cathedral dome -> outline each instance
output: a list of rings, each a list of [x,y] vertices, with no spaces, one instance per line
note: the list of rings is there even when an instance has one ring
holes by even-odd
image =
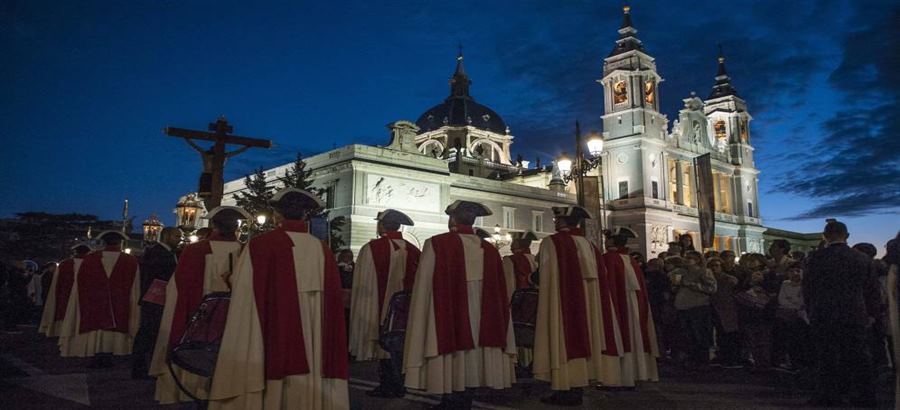
[[[463,57],[461,53],[457,56],[457,66],[454,74],[450,81],[451,89],[451,95],[442,102],[423,113],[416,122],[421,132],[432,131],[444,126],[470,126],[500,134],[506,134],[507,127],[504,121],[495,111],[484,105],[477,103],[469,94],[469,88],[471,81],[466,74],[463,67]]]

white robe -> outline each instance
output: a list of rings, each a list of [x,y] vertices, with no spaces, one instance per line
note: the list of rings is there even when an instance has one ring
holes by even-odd
[[[156,377],[155,400],[163,404],[168,404],[193,400],[178,388],[166,362],[168,352],[172,321],[176,306],[178,295],[176,280],[174,274],[166,287],[166,300],[159,330],[149,371],[150,375]],[[239,242],[229,241],[209,241],[212,253],[205,256],[203,276],[203,295],[215,292],[227,292],[230,288],[221,276],[229,270],[229,255],[234,255],[232,260],[237,260],[241,246]],[[196,397],[203,399],[207,398],[209,393],[209,378],[194,374],[180,368],[174,364],[172,366],[181,384]]]
[[[558,260],[555,244],[550,237],[543,239],[540,248],[540,281],[538,311],[535,339],[533,372],[536,379],[550,382],[552,390],[568,390],[589,385],[594,380],[607,384],[618,384],[621,378],[620,372],[619,357],[606,355],[600,353],[607,347],[601,307],[602,303],[599,290],[598,263],[593,246],[588,240],[580,236],[572,236],[576,245],[583,282],[587,314],[589,342],[591,353],[591,357],[568,360],[563,323],[563,312],[562,305],[567,302],[561,299]],[[618,325],[615,320],[613,307],[610,301],[616,352],[621,352],[621,341]]]
[[[640,284],[631,262],[631,256],[624,254],[617,254],[623,259],[624,273],[624,283],[626,290],[628,313],[628,319],[630,336],[631,352],[624,353],[621,359],[621,373],[622,377],[620,386],[635,386],[635,381],[658,381],[659,377],[656,358],[659,357],[659,351],[654,322],[649,306],[645,306],[647,310],[648,329],[650,345],[650,351],[645,351],[640,324],[638,291],[640,290]]]
[[[264,342],[256,305],[253,278],[253,268],[249,246],[244,248],[232,278],[232,296],[225,330],[212,383],[209,409],[295,409],[312,410],[349,409],[348,385],[347,380],[322,378],[324,291],[324,255],[320,240],[306,233],[287,232],[294,245],[293,252],[300,314],[307,358],[310,373],[301,375],[293,375],[277,380],[265,380]]]
[[[362,361],[378,359],[389,359],[390,355],[380,347],[378,342],[379,336],[379,328],[387,313],[391,295],[403,289],[403,282],[406,272],[406,261],[407,257],[406,242],[401,239],[392,239],[393,243],[397,245],[397,250],[391,245],[390,265],[382,309],[378,309],[378,281],[371,247],[369,242],[361,248],[355,267],[353,285],[351,293],[349,347],[351,355],[355,356],[357,361]]]
[[[39,333],[44,334],[48,337],[58,337],[60,333],[60,328],[64,319],[55,320],[57,292],[57,286],[59,274],[59,265],[54,271],[53,276],[44,306],[41,321],[39,327]],[[73,262],[73,270],[76,276],[83,260],[79,257],[77,258],[72,258]],[[73,281],[73,286],[69,289],[70,293],[75,288]]]
[[[78,280],[80,272],[76,272],[72,292],[70,296],[64,319],[60,328],[60,337],[58,342],[62,357],[91,357],[98,353],[111,353],[115,355],[127,355],[132,353],[133,339],[137,332],[140,320],[140,307],[138,303],[140,299],[140,274],[137,267],[130,292],[129,329],[128,333],[100,330],[91,331],[86,333],[80,333],[80,308],[78,294]],[[102,264],[107,277],[111,275],[116,263],[122,252],[102,251]]]
[[[420,259],[413,289],[406,335],[403,366],[405,374],[405,385],[409,388],[424,390],[432,394],[444,394],[476,387],[487,387],[495,389],[509,388],[515,381],[516,349],[511,319],[507,331],[507,345],[504,349],[493,347],[478,347],[445,355],[439,355],[435,324],[434,307],[432,296],[435,253],[430,239],[425,242]],[[462,234],[467,276],[468,306],[472,337],[477,346],[480,326],[483,270],[484,257],[480,238],[471,234]]]

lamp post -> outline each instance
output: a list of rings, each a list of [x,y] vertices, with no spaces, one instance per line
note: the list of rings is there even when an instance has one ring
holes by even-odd
[[[498,223],[494,228],[493,233],[490,238],[490,242],[497,248],[499,249],[508,245],[512,242],[512,237],[510,233],[503,233],[501,228]]]
[[[149,218],[144,221],[142,225],[143,229],[143,238],[145,243],[150,243],[158,241],[163,225],[159,220],[156,214],[152,214]]]
[[[574,159],[570,159],[565,152],[556,161],[565,183],[575,181],[577,204],[582,207],[586,204],[584,184],[584,177],[592,170],[601,166],[604,141],[597,132],[591,132],[586,144],[583,140],[580,128],[580,123],[576,121],[575,143],[576,142]],[[603,245],[603,202],[604,192],[602,171],[599,177],[600,189],[600,207],[597,219],[601,234],[599,238],[601,249]],[[583,152],[586,145],[588,156]]]

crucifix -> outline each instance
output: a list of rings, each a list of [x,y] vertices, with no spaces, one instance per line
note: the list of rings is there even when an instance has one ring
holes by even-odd
[[[220,205],[224,191],[224,166],[227,159],[237,155],[252,147],[269,148],[273,145],[270,140],[252,138],[234,135],[232,127],[223,116],[207,126],[210,132],[171,127],[166,127],[163,131],[166,135],[178,138],[182,138],[195,150],[200,153],[203,164],[203,170],[199,181],[198,195],[203,198],[206,208],[210,210]],[[207,149],[197,144],[193,140],[213,141],[213,145]],[[240,145],[241,147],[230,152],[226,152],[226,144]]]

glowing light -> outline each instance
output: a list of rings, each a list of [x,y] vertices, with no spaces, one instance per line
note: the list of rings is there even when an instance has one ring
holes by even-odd
[[[126,248],[123,253],[130,254],[132,253],[132,249],[130,248]]]
[[[560,171],[564,176],[568,175],[572,170],[572,161],[564,152],[557,160],[557,165]]]
[[[198,242],[199,238],[197,235],[190,235],[189,238],[188,238],[191,243],[195,243]]]
[[[266,215],[262,214],[261,214],[256,217],[256,220],[259,225],[263,225],[266,223],[267,219]]]
[[[598,157],[602,154],[604,142],[602,138],[596,133],[592,133],[590,137],[587,142],[588,150],[590,154],[594,157]]]

